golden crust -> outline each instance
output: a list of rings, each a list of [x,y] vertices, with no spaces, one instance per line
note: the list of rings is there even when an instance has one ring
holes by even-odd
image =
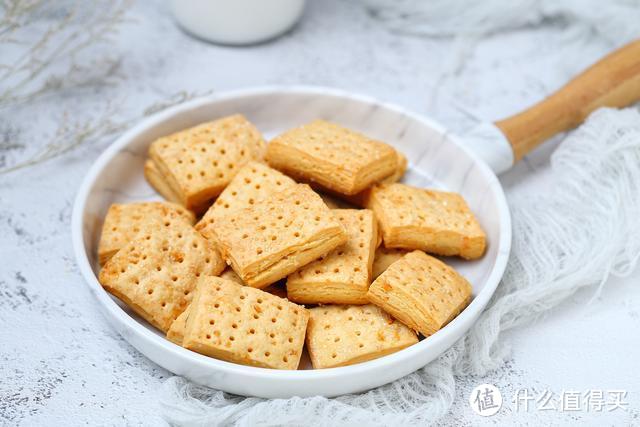
[[[323,306],[310,309],[310,317],[307,329],[306,341],[312,364],[315,369],[329,368],[350,365],[375,359],[398,351],[418,342],[417,336],[414,331],[390,316],[377,306],[369,304],[364,306],[332,305]]]
[[[419,249],[431,253],[448,256],[455,255],[468,259],[480,258],[485,251],[486,237],[480,225],[460,194],[433,190],[426,190],[397,183],[377,186],[372,189],[366,206],[376,213],[383,235],[384,245],[389,248]]]
[[[249,161],[263,159],[265,143],[259,131],[241,115],[234,115],[196,126],[156,140],[150,145],[149,154],[165,183],[187,208],[200,210],[209,206],[214,198],[219,195],[241,167]]]
[[[306,125],[287,131],[272,140],[267,149],[267,161],[274,167],[299,180],[305,181],[340,194],[353,195],[394,173],[397,160],[395,150],[387,144],[373,140],[361,134],[322,120],[317,120]]]
[[[218,274],[224,269],[224,264],[214,244],[203,237],[180,215],[167,213],[163,216],[164,220],[151,220],[141,228],[140,233],[107,262],[99,274],[99,281],[106,290],[119,298],[150,323],[162,331],[166,332],[175,319],[182,313],[191,300],[197,277]]]
[[[468,281],[449,266],[438,260],[420,251],[413,251],[394,263],[373,282],[367,295],[369,301],[378,306],[413,329],[418,331],[425,336],[431,335],[443,327],[459,314],[470,302],[472,289]]]
[[[297,369],[301,357],[309,314],[305,308],[263,291],[249,287],[216,277],[206,277],[201,279],[194,297],[187,320],[183,343],[185,348],[219,359],[251,366],[276,369]]]
[[[305,266],[289,276],[287,280],[287,296],[290,300],[300,303],[316,304],[320,303],[355,304],[367,304],[366,293],[370,284],[373,258],[378,239],[377,222],[371,210],[344,209],[337,209],[333,211],[344,227],[348,236],[348,241],[321,258]]]
[[[262,288],[284,277],[346,242],[347,236],[343,227],[326,206],[320,197],[307,186],[298,184],[284,191],[273,194],[252,207],[240,210],[235,215],[219,218],[213,231],[213,237],[218,243],[224,257],[245,284],[250,286]]]
[[[194,214],[181,206],[173,203],[157,202],[138,202],[140,203],[112,204],[108,211],[103,224],[98,251],[99,265],[103,265],[125,245],[135,237],[143,226],[152,218],[156,217],[161,220],[170,215],[175,213],[181,216],[191,224],[195,221]]]
[[[162,197],[171,202],[179,204],[181,203],[181,199],[179,195],[177,195],[160,172],[152,159],[146,159],[144,167],[144,176],[147,181]]]
[[[223,216],[230,215],[241,209],[248,208],[268,196],[296,185],[295,181],[276,170],[258,162],[252,161],[241,168],[237,174],[198,223],[195,228],[208,238],[212,236],[215,225],[215,220]]]

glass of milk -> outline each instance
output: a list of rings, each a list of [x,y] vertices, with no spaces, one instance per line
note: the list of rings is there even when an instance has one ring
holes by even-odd
[[[180,26],[189,33],[199,38],[216,43],[237,45],[250,44],[262,42],[278,36],[290,29],[299,19],[303,11],[306,0],[171,0],[171,5],[175,18]]]

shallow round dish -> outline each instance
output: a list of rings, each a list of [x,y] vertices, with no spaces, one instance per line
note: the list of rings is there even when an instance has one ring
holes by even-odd
[[[480,160],[456,142],[455,138],[437,123],[399,107],[369,98],[332,89],[309,87],[269,87],[228,92],[191,101],[152,116],[124,134],[99,157],[86,176],[75,201],[72,223],[73,244],[79,268],[108,320],[128,342],[154,362],[172,372],[195,382],[232,393],[269,398],[318,395],[331,396],[362,391],[388,383],[423,367],[448,348],[472,326],[493,294],[503,273],[509,253],[511,240],[510,216],[502,189],[494,173]],[[473,287],[473,299],[470,305],[448,325],[433,335],[402,351],[371,361],[351,366],[310,371],[308,360],[303,359],[299,371],[274,370],[244,366],[213,359],[187,350],[166,340],[164,336],[103,290],[97,279],[99,268],[96,253],[103,219],[111,203],[161,199],[144,180],[143,167],[149,144],[158,137],[210,120],[236,113],[242,113],[261,130],[268,139],[282,131],[318,118],[330,120],[391,144],[407,156],[411,167],[402,181],[415,186],[444,189],[461,193],[476,215],[487,234],[487,253],[478,261],[464,261],[451,258],[445,259],[470,281]]]

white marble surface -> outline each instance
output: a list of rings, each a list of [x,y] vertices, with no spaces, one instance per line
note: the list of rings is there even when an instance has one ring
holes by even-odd
[[[100,114],[109,100],[115,107],[115,118],[133,117],[140,110],[179,91],[200,92],[266,84],[322,84],[375,96],[432,116],[454,131],[463,132],[473,124],[463,108],[487,119],[498,119],[537,100],[613,47],[595,38],[586,40],[578,56],[554,49],[554,41],[566,32],[561,23],[552,23],[494,36],[480,43],[458,76],[438,79],[454,44],[447,40],[428,40],[390,34],[356,2],[338,1],[311,2],[301,24],[291,33],[271,43],[245,48],[217,47],[189,38],[173,26],[164,0],[138,2],[131,12],[131,19],[103,52],[122,58],[112,86],[77,90],[0,112],[0,164],[22,158],[47,142],[64,112],[77,119]],[[0,415],[0,424],[45,425],[73,424],[144,425],[162,423],[157,398],[162,381],[170,374],[139,355],[106,324],[75,266],[69,234],[70,210],[77,187],[90,165],[109,141],[90,143],[63,157],[27,170],[0,177]],[[506,335],[514,353],[506,367],[484,378],[463,378],[454,409],[446,421],[451,425],[508,422],[519,424],[640,424],[640,385],[637,362],[640,358],[640,293],[637,272],[631,278],[609,282],[599,297],[589,304],[592,293],[581,293],[541,319]],[[470,388],[482,382],[494,383],[510,398],[514,389],[525,387],[550,390],[627,389],[629,409],[604,414],[545,412],[512,413],[505,407],[498,416],[483,420],[470,411],[467,401]],[[540,192],[546,187],[545,171],[552,142],[500,179],[509,192]]]

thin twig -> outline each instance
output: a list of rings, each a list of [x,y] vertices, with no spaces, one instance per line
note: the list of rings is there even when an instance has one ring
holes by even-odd
[[[192,92],[180,91],[169,96],[165,99],[155,102],[142,109],[140,113],[129,118],[116,121],[112,119],[114,114],[119,108],[112,104],[108,104],[100,115],[82,122],[70,123],[67,114],[63,118],[62,124],[58,129],[50,142],[43,149],[27,159],[0,170],[0,175],[6,174],[39,164],[63,155],[89,142],[98,142],[127,128],[146,117],[194,98],[211,94],[213,91],[199,92]]]
[[[63,17],[43,27],[41,22],[33,19],[35,15],[42,15],[52,11],[59,3],[40,0],[16,0],[4,3],[5,16],[0,17],[0,41],[4,44],[13,43],[27,46],[22,53],[0,67],[0,82],[4,87],[0,89],[0,108],[6,107],[15,102],[31,101],[51,91],[69,86],[63,84],[51,85],[52,81],[67,81],[70,77],[64,73],[55,74],[54,67],[61,63],[69,63],[69,70],[84,68],[75,62],[77,57],[84,52],[88,52],[107,40],[107,36],[114,34],[122,23],[126,21],[126,13],[133,0],[110,1],[92,5],[98,11],[100,4],[107,6],[106,10],[95,12],[88,17],[78,12],[83,6],[86,10],[87,4],[75,1],[72,7],[58,11]],[[33,31],[41,33],[35,37],[35,41],[31,41]],[[77,73],[71,77],[79,78],[83,73]],[[107,71],[114,71],[108,66]],[[111,77],[107,73],[104,78]]]

